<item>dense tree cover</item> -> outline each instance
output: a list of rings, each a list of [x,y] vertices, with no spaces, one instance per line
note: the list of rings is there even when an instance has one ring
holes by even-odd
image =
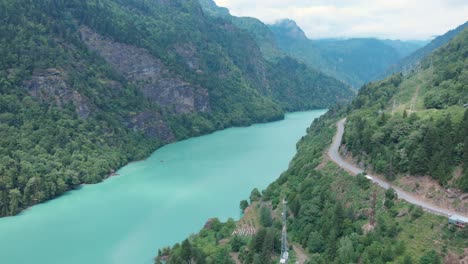
[[[338,103],[348,96],[351,91],[346,87],[344,87],[342,82],[336,80],[311,67],[297,59],[287,55],[285,52],[279,49],[274,35],[270,28],[259,20],[254,18],[246,17],[238,17],[232,16],[223,8],[217,6],[213,0],[199,0],[205,12],[213,16],[222,18],[229,21],[250,35],[259,47],[264,57],[267,61],[265,65],[267,72],[266,78],[268,81],[269,88],[263,92],[273,98],[281,104],[286,111],[291,111],[318,108],[324,104],[328,107],[334,105],[327,102]]]
[[[250,35],[227,20],[206,16],[197,1],[95,0],[78,1],[46,0],[0,0],[0,110],[0,216],[13,215],[26,207],[52,198],[83,183],[96,183],[129,161],[142,159],[168,140],[130,127],[129,122],[141,112],[155,113],[174,135],[169,140],[177,140],[210,132],[230,126],[243,125],[280,119],[286,110],[296,110],[314,107],[324,108],[352,94],[346,86],[336,81],[333,87],[338,91],[314,94],[306,89],[315,89],[315,85],[289,88],[295,98],[310,97],[312,103],[306,105],[301,101],[288,100],[275,96],[282,87],[278,85],[287,73],[276,73],[270,80],[266,78],[270,64],[264,59],[259,47]],[[164,108],[144,96],[139,88],[131,84],[95,53],[90,51],[82,41],[79,30],[84,25],[100,34],[119,42],[145,49],[164,64],[168,70],[180,76],[187,83],[206,88],[209,94],[210,112],[177,114],[173,110]],[[34,85],[27,87],[35,77],[38,82],[46,80],[47,76],[60,81],[45,83],[46,91],[34,91]],[[195,71],[186,60],[193,60],[197,62]],[[180,51],[181,47],[192,52],[189,56]]]
[[[173,264],[187,264],[191,263],[204,264],[233,264],[234,262],[229,254],[232,250],[231,247],[239,249],[244,243],[243,239],[235,236],[231,244],[222,244],[220,241],[230,236],[235,227],[235,222],[231,219],[225,223],[221,223],[218,219],[212,219],[208,224],[199,234],[191,236],[190,238],[183,241],[182,244],[177,244],[172,247],[168,247],[158,251],[158,256],[154,258],[156,264],[162,263]]]
[[[398,173],[408,173],[414,175],[430,175],[444,186],[452,179],[454,167],[459,165],[465,160],[466,152],[465,144],[467,132],[468,111],[466,111],[461,123],[454,123],[449,114],[437,120],[423,120],[414,113],[407,117],[399,116],[385,117],[385,113],[375,117],[375,122],[365,118],[350,118],[347,128],[346,137],[347,148],[354,153],[367,153],[363,158],[371,164],[376,172],[383,173],[392,181]],[[456,185],[468,191],[465,178],[464,176],[458,180]]]
[[[404,253],[405,248],[396,238],[399,231],[398,223],[383,210],[379,215],[376,228],[367,234],[363,233],[362,226],[366,217],[358,212],[352,207],[346,207],[341,200],[336,197],[332,187],[333,178],[319,173],[311,173],[300,185],[299,190],[292,192],[291,204],[294,204],[293,213],[295,217],[291,229],[295,238],[313,254],[314,263],[355,263],[359,260],[363,263],[384,263],[395,260],[396,257]],[[352,185],[347,187],[352,189]],[[370,190],[365,191],[370,194]]]
[[[235,262],[228,253],[235,252],[239,253],[239,259],[242,263],[267,264],[274,263],[275,256],[279,254],[281,250],[280,234],[281,224],[270,227],[263,226],[259,228],[255,235],[251,237],[243,237],[236,235],[230,235],[235,227],[235,222],[228,220],[225,224],[216,219],[209,221],[209,225],[196,234],[185,240],[180,244],[165,248],[158,251],[158,256],[155,257],[155,263],[177,263],[213,263],[230,264]],[[267,209],[270,214],[271,210]]]
[[[266,59],[273,59],[279,57],[283,55],[277,46],[273,33],[270,30],[267,25],[266,25],[258,19],[251,17],[241,17],[231,16],[228,9],[223,7],[219,7],[213,0],[199,0],[200,3],[205,13],[212,16],[219,17],[230,20],[234,24],[241,29],[243,29],[249,32],[255,40],[264,55]]]
[[[269,228],[262,227],[258,231],[250,240],[247,246],[241,247],[240,252],[239,259],[242,263],[263,264],[269,264],[277,262],[276,257],[280,254],[281,250],[281,244],[280,239],[281,233],[278,228]]]
[[[280,236],[281,222],[269,217],[280,214],[280,202],[283,197],[288,201],[288,229],[290,242],[300,244],[309,254],[309,263],[441,263],[448,252],[459,252],[468,246],[468,228],[460,229],[447,224],[447,218],[427,214],[420,208],[398,200],[394,189],[384,190],[374,185],[362,174],[352,177],[332,164],[323,164],[323,152],[330,144],[335,133],[335,123],[347,114],[348,122],[345,133],[345,142],[352,153],[368,161],[376,169],[380,169],[390,177],[404,170],[413,174],[428,173],[443,183],[448,181],[454,166],[461,165],[465,167],[465,174],[454,183],[463,188],[466,180],[468,111],[456,101],[449,98],[460,98],[463,104],[467,94],[465,76],[467,55],[466,31],[433,55],[431,60],[424,61],[425,69],[410,76],[394,75],[380,82],[365,85],[355,100],[349,105],[332,107],[325,115],[315,121],[297,145],[297,153],[287,170],[263,192],[255,188],[250,195],[251,202],[258,203],[257,214],[262,227],[255,236],[246,241],[236,237],[230,237],[231,250],[238,252],[241,263],[274,263],[278,261],[279,251],[275,246]],[[440,107],[428,109],[427,100],[428,94],[435,91],[448,93]],[[393,109],[394,99],[413,101],[416,109]],[[417,82],[423,77],[428,77],[423,83]],[[418,90],[414,83],[422,85]],[[413,100],[415,93],[419,98]],[[410,87],[412,92],[407,96]],[[270,203],[274,211],[270,211]]]
[[[466,230],[453,230],[446,227],[440,232],[445,233],[446,239],[438,251],[417,251],[408,244],[406,225],[424,225],[424,229],[433,230],[433,224],[421,223],[426,222],[423,210],[396,200],[396,195],[393,189],[385,191],[372,185],[364,176],[352,177],[342,172],[337,172],[334,166],[329,166],[319,171],[314,169],[320,164],[324,149],[329,145],[334,134],[334,125],[343,111],[339,108],[333,109],[324,116],[314,122],[307,135],[298,144],[298,153],[294,158],[288,170],[274,183],[269,186],[264,192],[264,200],[271,200],[274,206],[280,203],[272,197],[285,196],[290,210],[290,214],[288,228],[291,240],[301,244],[310,254],[310,263],[441,263],[440,250],[444,250],[451,241],[458,241],[454,247],[459,249],[467,246]],[[364,225],[371,223],[373,216],[375,220],[375,227],[369,231],[365,231]],[[433,243],[433,241],[424,241],[425,238],[418,238],[410,243]],[[407,210],[410,214],[397,218],[396,214]],[[437,220],[446,223],[446,219],[441,218]],[[375,193],[376,201],[372,200]]]
[[[342,93],[347,91],[340,88],[342,84],[334,79],[314,70],[304,64],[296,62],[296,60],[286,56],[282,58],[277,59],[273,65],[271,65],[268,77],[273,80],[271,88],[272,97],[279,101],[283,108],[289,111],[293,111],[297,109],[305,109],[318,108],[322,105],[327,103],[327,99],[338,95],[338,98],[343,98]],[[335,103],[345,102],[346,100],[336,99]]]
[[[397,200],[395,191],[391,189],[386,191],[375,186],[364,176],[352,177],[331,164],[320,170],[315,169],[322,161],[322,154],[331,141],[335,131],[334,124],[343,113],[343,108],[333,108],[325,115],[314,122],[297,146],[298,152],[285,173],[260,194],[258,190],[251,191],[261,226],[256,235],[250,238],[231,236],[227,244],[219,243],[211,256],[217,256],[216,252],[222,248],[227,251],[238,252],[241,263],[278,263],[280,250],[281,222],[275,219],[269,228],[269,217],[281,214],[280,197],[285,197],[288,202],[288,224],[289,242],[301,245],[309,256],[309,263],[430,263],[434,264],[441,263],[444,255],[453,250],[461,250],[468,246],[468,228],[462,229],[454,228],[448,225],[446,218],[428,215],[419,207],[412,206]],[[194,242],[207,231],[203,229],[200,234],[190,237]],[[209,245],[205,245],[205,249],[212,248],[215,243]],[[269,206],[270,202],[275,210],[270,212]],[[369,227],[371,221],[375,221],[374,227]],[[438,239],[438,244],[434,243],[433,237]],[[420,236],[414,232],[420,232],[425,235]]]
[[[133,86],[124,86],[122,90],[115,91],[104,84],[105,80],[119,80],[110,68],[83,48],[67,28],[66,21],[54,24],[54,19],[46,15],[55,16],[55,8],[43,13],[37,6],[42,1],[0,1],[2,20],[0,27],[0,123],[0,216],[15,214],[26,207],[52,198],[83,183],[97,183],[112,171],[132,160],[144,158],[162,142],[158,140],[144,137],[142,133],[130,131],[121,123],[129,111],[138,111],[144,109],[148,104]],[[59,68],[61,72],[68,72],[67,81],[70,88],[87,98],[87,102],[95,108],[89,118],[79,118],[74,102],[65,102],[65,105],[59,105],[53,101],[44,101],[32,96],[22,83],[35,72],[49,68]]]
[[[323,151],[331,141],[334,132],[333,125],[335,119],[330,119],[334,115],[333,111],[315,122],[306,135],[298,144],[298,153],[293,160],[289,169],[273,184],[268,187],[265,193],[276,195],[282,194],[286,196],[291,214],[288,227],[291,239],[302,245],[311,255],[310,263],[386,263],[404,255],[405,245],[397,241],[397,237],[400,228],[387,208],[379,206],[376,229],[367,233],[363,232],[362,226],[369,221],[369,216],[363,213],[371,205],[365,197],[370,197],[374,189],[368,184],[368,180],[357,177],[353,179],[348,176],[340,175],[344,180],[328,172],[321,172],[314,169],[320,162]],[[345,189],[339,189],[340,184]],[[384,194],[380,191],[379,196]]]
[[[400,74],[395,75],[383,81],[366,85],[361,90],[358,96],[352,103],[348,109],[349,115],[345,133],[344,142],[346,146],[355,156],[359,157],[372,166],[375,171],[383,173],[392,181],[398,174],[429,175],[445,186],[450,184],[468,191],[467,149],[468,121],[468,111],[462,106],[468,102],[468,56],[468,29],[456,37],[447,45],[439,49],[423,61],[421,70],[405,77]],[[457,166],[464,166],[464,174],[456,180],[451,181]],[[402,96],[415,86],[420,86],[413,96],[406,98]],[[398,104],[406,104],[406,109],[395,111],[394,106],[399,98]],[[410,104],[420,109],[412,111]]]

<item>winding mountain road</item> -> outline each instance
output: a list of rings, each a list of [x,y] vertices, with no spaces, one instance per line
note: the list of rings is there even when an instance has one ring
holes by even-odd
[[[468,216],[454,211],[446,208],[442,208],[427,201],[425,201],[405,191],[398,187],[394,186],[387,182],[374,176],[367,174],[367,178],[376,184],[385,189],[393,188],[396,192],[398,194],[398,198],[402,199],[412,204],[420,206],[425,210],[432,213],[445,216],[458,215],[468,217]],[[353,175],[356,175],[364,172],[364,170],[348,162],[340,155],[339,150],[344,132],[344,125],[347,119],[343,119],[337,122],[337,132],[333,139],[333,141],[328,151],[328,155],[332,161],[345,170]]]

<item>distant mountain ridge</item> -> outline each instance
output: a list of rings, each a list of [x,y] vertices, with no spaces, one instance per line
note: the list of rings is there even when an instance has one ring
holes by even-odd
[[[389,68],[382,77],[385,75],[387,75],[398,72],[407,72],[414,68],[422,59],[438,48],[444,45],[460,33],[466,28],[468,27],[468,21],[454,29],[449,31],[442,35],[435,38],[429,43],[423,47],[415,51],[415,52],[404,58],[395,65]]]
[[[382,40],[371,38],[335,39],[311,40],[307,38],[300,27],[292,20],[286,19],[269,26],[274,34],[279,47],[288,54],[306,63],[310,66],[320,70],[357,88],[367,82],[371,81],[408,54],[419,48],[421,44],[411,42],[392,40]]]
[[[311,68],[358,88],[364,83],[371,80],[410,52],[418,48],[418,44],[391,40],[383,41],[372,39],[332,40],[309,40],[303,30],[291,19],[282,20],[273,25],[266,25],[256,18],[231,16],[224,8],[218,7],[213,0],[199,0],[206,13],[213,16],[227,19],[240,28],[248,32],[255,40],[266,58],[271,61],[287,55],[294,58],[298,61],[306,64]]]

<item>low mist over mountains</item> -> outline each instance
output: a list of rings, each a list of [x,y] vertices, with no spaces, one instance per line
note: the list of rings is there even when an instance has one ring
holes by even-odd
[[[384,72],[391,66],[397,63],[403,58],[422,46],[422,44],[417,42],[412,42],[389,40],[382,40],[371,38],[361,38],[340,40],[336,39],[312,40],[308,39],[302,30],[293,20],[283,20],[269,26],[274,35],[279,47],[288,54],[327,74],[343,81],[351,85],[356,88],[360,88],[364,83],[371,81]]]
[[[218,7],[213,0],[199,0],[204,10],[209,15],[226,19],[252,35],[260,48],[265,58],[269,60],[284,56],[290,56],[314,69],[340,80],[358,89],[364,84],[377,78],[388,72],[390,68],[395,67],[404,58],[428,43],[423,41],[383,40],[372,38],[337,39],[326,39],[314,40],[308,39],[305,33],[293,20],[285,19],[268,26],[256,18],[231,16],[226,8]]]

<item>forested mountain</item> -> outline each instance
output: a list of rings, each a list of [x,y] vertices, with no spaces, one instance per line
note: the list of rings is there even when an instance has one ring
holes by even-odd
[[[278,49],[275,38],[273,34],[267,26],[259,20],[255,18],[249,17],[238,17],[230,15],[229,11],[226,12],[227,9],[222,7],[217,6],[214,0],[199,0],[200,3],[204,11],[209,15],[222,18],[230,21],[241,29],[247,31],[254,39],[264,55],[265,58],[269,60],[274,61],[276,58],[286,56]]]
[[[130,161],[144,158],[162,144],[228,127],[280,119],[286,111],[328,107],[336,102],[348,99],[354,94],[345,84],[326,76],[311,73],[296,62],[295,67],[287,67],[289,60],[267,61],[253,38],[230,21],[205,15],[197,0],[146,1],[142,0],[88,0],[84,1],[30,0],[0,0],[0,127],[0,216],[17,214],[23,208],[50,199],[84,183],[95,183]]]
[[[468,26],[468,21],[454,29],[449,31],[443,35],[439,36],[434,39],[428,44],[402,59],[399,63],[391,67],[385,74],[387,76],[390,74],[400,72],[407,72],[416,67],[421,60],[438,48],[446,44],[447,43],[461,32]]]
[[[226,8],[218,7],[213,0],[199,0],[206,13],[212,16],[219,17],[230,21],[238,27],[245,30],[253,37],[266,59],[274,62],[281,58],[290,56],[299,62],[307,64],[311,71],[319,71],[338,79],[357,88],[385,72],[390,66],[395,64],[401,59],[421,47],[425,42],[390,40],[366,39],[365,38],[344,40],[334,39],[312,40],[308,39],[302,29],[292,20],[286,19],[272,25],[266,25],[256,18],[231,16]]]
[[[284,100],[301,102],[301,105],[306,106],[309,99],[295,95],[287,95],[292,93],[289,91],[295,87],[307,87],[307,83],[315,83],[320,90],[324,87],[333,87],[338,85],[333,78],[329,78],[320,71],[309,66],[303,62],[288,55],[278,47],[275,36],[269,27],[256,18],[231,16],[224,8],[218,7],[213,0],[199,0],[206,13],[216,17],[222,18],[229,21],[250,35],[255,41],[259,47],[265,59],[270,62],[271,68],[271,72],[275,72],[271,78],[279,77],[276,79],[282,79],[276,84],[280,86],[274,91],[279,91],[274,98],[284,98]],[[309,94],[309,98],[313,98],[314,94],[311,94],[307,89],[303,89],[303,92]],[[289,76],[295,78],[287,78],[281,77],[282,73],[287,73],[282,76]],[[287,108],[287,104],[282,106]],[[287,89],[280,89],[282,87]]]
[[[420,208],[399,200],[394,190],[385,190],[373,184],[363,175],[351,176],[323,157],[335,133],[337,120],[348,116],[344,139],[346,148],[368,168],[387,174],[390,181],[402,173],[418,175],[429,174],[446,186],[456,186],[466,190],[468,175],[468,110],[465,105],[468,101],[468,28],[454,38],[451,42],[435,51],[432,55],[423,60],[421,69],[407,76],[396,74],[384,80],[364,86],[351,104],[333,107],[328,113],[315,121],[297,145],[297,153],[286,172],[282,175],[264,191],[253,190],[249,201],[241,201],[240,206],[245,213],[244,217],[237,223],[231,220],[221,224],[217,219],[209,221],[201,231],[180,243],[160,251],[154,263],[180,263],[193,261],[197,263],[235,263],[233,258],[242,263],[266,264],[279,262],[280,246],[279,241],[282,225],[283,198],[287,201],[288,215],[287,227],[290,246],[290,262],[306,258],[309,263],[418,263],[425,264],[458,263],[460,259],[468,257],[464,249],[468,247],[468,227],[460,228],[448,224],[446,218],[425,212]],[[247,226],[255,229],[256,233],[251,236],[236,232]],[[454,175],[455,166],[462,172]]]
[[[294,21],[286,19],[269,26],[275,36],[279,47],[288,54],[329,75],[348,83],[354,87],[358,88],[365,83],[370,81],[386,71],[391,65],[395,64],[401,59],[420,47],[421,43],[417,42],[410,42],[386,40],[381,40],[370,38],[346,39],[347,40],[334,39],[312,40],[308,39],[300,27]]]
[[[468,192],[468,111],[466,107],[468,100],[468,28],[455,37],[447,44],[426,57],[421,63],[421,68],[405,76],[397,74],[383,81],[370,84],[363,87],[358,96],[349,107],[349,119],[344,137],[347,148],[355,155],[361,158],[377,172],[384,173],[391,181],[400,174],[429,175],[442,185],[448,187],[456,187]],[[455,173],[455,169],[464,167],[463,173]]]

